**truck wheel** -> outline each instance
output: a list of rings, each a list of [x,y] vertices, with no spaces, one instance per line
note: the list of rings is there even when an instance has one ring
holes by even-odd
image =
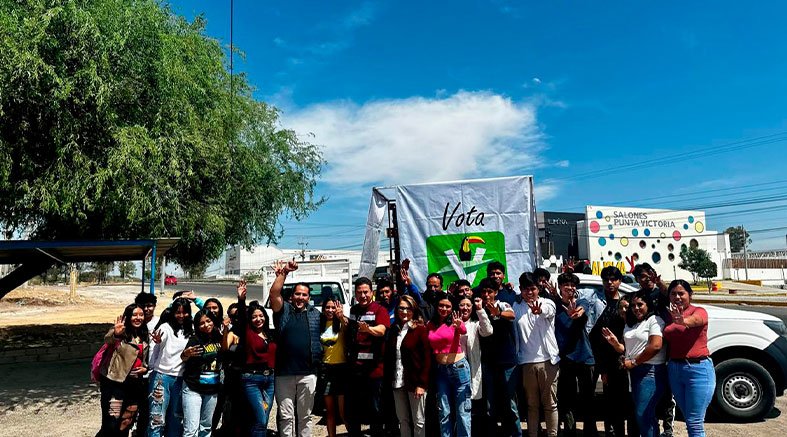
[[[713,401],[714,411],[724,417],[734,421],[745,422],[759,421],[773,409],[775,402],[775,382],[764,367],[753,361],[741,358],[734,358],[722,362],[715,366],[717,380]]]

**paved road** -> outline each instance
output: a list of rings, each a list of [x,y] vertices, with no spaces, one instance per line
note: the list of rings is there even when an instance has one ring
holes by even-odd
[[[167,296],[171,296],[175,292],[181,290],[193,290],[199,296],[203,298],[213,297],[226,298],[232,300],[236,298],[236,285],[233,283],[206,283],[184,282],[179,282],[179,285],[169,286],[165,286],[165,292]],[[262,299],[263,287],[262,285],[251,284],[247,286],[247,292],[248,300]]]

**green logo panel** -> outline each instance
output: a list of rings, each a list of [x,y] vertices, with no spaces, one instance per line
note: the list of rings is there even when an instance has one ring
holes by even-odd
[[[438,235],[428,237],[426,241],[426,248],[429,272],[438,272],[443,276],[445,287],[464,276],[475,287],[486,275],[486,265],[493,261],[498,261],[506,265],[505,246],[504,234],[500,232],[479,232],[475,233]]]

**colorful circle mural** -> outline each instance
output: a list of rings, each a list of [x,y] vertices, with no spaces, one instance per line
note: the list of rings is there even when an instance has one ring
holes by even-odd
[[[606,244],[606,239],[604,237],[600,237],[598,240],[599,245],[601,246],[605,246]]]
[[[633,229],[632,232],[632,236],[636,237],[637,236],[638,236],[639,231],[637,230],[639,229]]]
[[[657,264],[660,263],[661,259],[661,256],[659,252],[654,252],[652,255],[652,261]]]
[[[695,228],[696,232],[701,233],[704,231],[704,227],[703,223],[698,221],[698,222],[695,223]]]
[[[596,218],[601,219],[603,217],[603,213],[601,211],[597,211],[596,214]]]
[[[647,229],[647,227],[644,231],[644,235],[646,236],[650,236],[650,229]]]
[[[681,237],[681,235],[680,231],[676,230],[675,230],[672,235],[674,240],[676,241],[680,241]]]
[[[593,220],[590,224],[590,230],[592,233],[596,233],[600,230],[600,226],[598,222],[594,221]]]
[[[629,240],[627,237],[622,237],[620,240],[620,244],[625,247],[628,246]]]

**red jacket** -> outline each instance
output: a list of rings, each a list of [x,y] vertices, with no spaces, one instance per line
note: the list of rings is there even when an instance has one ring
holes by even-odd
[[[428,338],[428,332],[425,326],[418,326],[409,329],[401,343],[401,357],[403,368],[403,376],[404,388],[410,392],[415,392],[417,386],[428,390],[432,357],[432,353]],[[393,384],[396,366],[396,349],[397,337],[400,331],[400,326],[395,324],[388,330],[385,351],[385,383],[389,388]]]

